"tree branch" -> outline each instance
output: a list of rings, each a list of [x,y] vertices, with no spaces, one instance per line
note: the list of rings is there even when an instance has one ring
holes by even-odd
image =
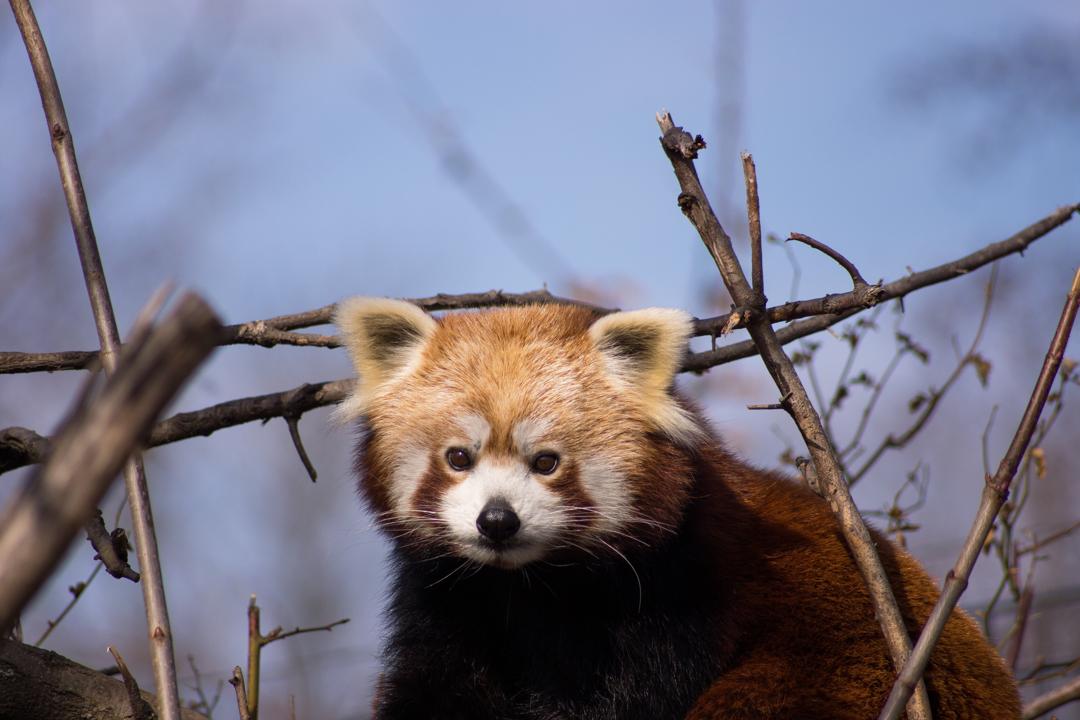
[[[783,350],[765,307],[765,298],[756,294],[748,283],[736,256],[729,237],[716,217],[702,188],[692,161],[704,144],[700,137],[694,138],[674,124],[669,113],[656,116],[662,132],[661,144],[673,168],[680,185],[679,206],[694,226],[713,258],[738,311],[745,316],[749,332],[782,396],[786,398],[785,407],[796,423],[806,443],[815,467],[817,479],[837,518],[839,526],[866,584],[895,667],[899,669],[904,665],[910,651],[910,641],[891,588],[872,539],[851,497],[820,420],[789,358]],[[911,718],[930,718],[928,701],[924,690],[913,701],[908,711]],[[751,225],[758,221],[758,208],[750,207],[747,211]]]
[[[116,372],[93,401],[80,404],[58,434],[46,464],[25,483],[0,516],[0,606],[0,635],[15,621],[17,614],[59,561],[78,529],[91,517],[96,506],[136,444],[144,440],[153,421],[212,348],[214,333],[220,326],[212,311],[197,296],[188,295],[179,302],[175,310],[144,342],[127,350]]]
[[[929,617],[912,654],[896,681],[879,720],[893,720],[899,716],[908,695],[921,676],[949,616],[967,585],[971,570],[993,525],[998,512],[1008,496],[1008,490],[1033,433],[1059,368],[1080,303],[1080,267],[1075,274],[1060,318],[1036,383],[1016,432],[993,477],[987,477],[976,517],[954,567],[948,574],[940,597]]]
[[[879,285],[866,285],[867,289],[790,302],[767,309],[769,320],[774,323],[813,318],[804,324],[795,323],[776,332],[784,344],[824,329],[876,304],[905,296],[917,290],[964,275],[1005,256],[1022,252],[1034,242],[1070,220],[1074,213],[1080,212],[1080,204],[1063,207],[1009,237],[958,259]],[[281,344],[304,346],[337,347],[341,344],[335,336],[295,333],[290,330],[330,323],[335,305],[328,305],[314,310],[227,326],[220,345],[245,344],[271,347]],[[407,300],[429,311],[435,311],[544,303],[564,303],[592,307],[600,312],[611,312],[576,300],[555,296],[545,290],[514,294],[492,289],[486,292],[452,295],[446,294]],[[0,374],[92,369],[96,367],[97,353],[92,351],[33,353],[0,351]],[[709,352],[691,353],[683,367],[684,371],[700,372],[714,366],[757,354],[752,340],[728,345]],[[695,320],[694,336],[717,336],[745,326],[745,319],[726,314]]]
[[[8,720],[70,720],[74,718],[93,718],[97,720],[132,720],[128,693],[123,683],[100,672],[74,662],[53,652],[12,641],[0,639],[0,716]],[[207,720],[206,716],[185,708],[181,713],[182,720]],[[141,698],[152,706],[156,706],[157,700],[153,695],[142,691]]]
[[[1080,699],[1080,676],[1065,684],[1038,697],[1023,708],[1022,715],[1023,720],[1034,720],[1051,711],[1066,704]]]
[[[40,28],[29,0],[10,0],[11,7],[25,45],[39,91],[93,314],[101,348],[100,360],[108,375],[115,371],[121,349],[120,339],[77,160],[73,139],[56,76]],[[136,541],[136,549],[143,578],[142,587],[150,640],[152,664],[159,701],[159,713],[163,720],[179,720],[179,698],[171,633],[145,472],[139,454],[130,454],[123,471]],[[209,351],[211,346],[199,343],[200,354],[181,377],[186,377]],[[215,331],[221,325],[204,306],[206,317],[211,319]],[[152,421],[147,417],[141,430]],[[170,399],[173,388],[165,396]],[[157,406],[154,416],[162,409]],[[108,483],[101,485],[102,493]]]

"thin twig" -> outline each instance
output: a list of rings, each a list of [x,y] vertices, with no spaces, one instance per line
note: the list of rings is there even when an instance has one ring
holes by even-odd
[[[29,0],[9,0],[23,38],[38,87],[69,213],[101,347],[101,360],[107,374],[111,374],[116,370],[120,348],[120,340],[76,156],[74,143],[56,76],[41,32]],[[145,472],[139,454],[131,454],[124,471],[141,571],[144,577],[142,584],[150,640],[152,664],[159,703],[159,713],[163,720],[180,720],[180,707],[170,627]]]
[[[101,561],[95,563],[93,568],[86,580],[81,581],[70,587],[68,589],[72,597],[55,619],[48,620],[46,628],[34,643],[34,647],[40,647],[53,631],[65,618],[77,603],[85,591],[93,581],[104,565]]]
[[[988,322],[996,285],[997,269],[996,264],[992,269],[984,294],[984,303],[977,328],[967,352],[961,355],[956,365],[939,389],[931,389],[919,408],[919,413],[907,429],[898,435],[889,433],[870,454],[859,469],[849,475],[849,485],[855,485],[869,472],[887,450],[904,448],[909,443],[924,429],[944,397],[958,381],[966,367],[971,363],[980,344]]]
[[[791,231],[788,241],[794,241],[802,243],[821,252],[829,257],[842,266],[848,273],[851,278],[854,287],[856,287],[868,285],[854,264],[843,255],[829,246],[805,234]]]
[[[283,632],[280,627],[276,628],[262,638],[262,645],[264,646],[276,641],[301,634],[320,632],[331,632],[333,628],[350,622],[350,618],[343,618],[320,626],[304,627],[297,627],[289,631]]]
[[[317,482],[317,472],[304,447],[298,424],[300,417],[299,413],[285,416],[291,439],[299,457],[312,482]]]
[[[993,477],[987,479],[976,516],[954,568],[949,571],[940,597],[929,617],[912,654],[894,685],[879,720],[894,720],[900,715],[905,701],[922,674],[948,618],[967,584],[971,570],[993,525],[996,516],[1007,496],[1010,485],[1028,445],[1057,374],[1080,303],[1080,267],[1075,274],[1060,318],[1036,383],[1016,432]]]
[[[790,398],[785,405],[798,426],[812,458],[818,479],[837,517],[840,528],[866,584],[895,667],[902,667],[910,650],[910,640],[873,541],[851,497],[819,418],[811,403],[790,359],[783,350],[768,316],[762,308],[751,314],[748,330],[781,394]],[[679,205],[697,230],[718,268],[729,293],[738,307],[753,307],[753,291],[747,282],[727,234],[712,211],[686,147],[699,147],[705,144],[676,126],[668,113],[657,116],[663,134],[661,144],[672,165],[680,185]],[[909,717],[920,720],[930,718],[928,701],[924,691],[917,694],[909,708]]]

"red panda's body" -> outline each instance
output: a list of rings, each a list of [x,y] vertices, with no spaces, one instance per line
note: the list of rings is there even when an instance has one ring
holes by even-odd
[[[358,461],[362,494],[396,545],[384,672],[377,692],[376,717],[485,719],[844,718],[876,718],[895,676],[866,591],[824,501],[787,478],[751,468],[724,450],[697,413],[670,391],[690,330],[688,317],[676,311],[649,310],[605,316],[566,306],[542,306],[449,316],[437,322],[414,307],[394,301],[356,299],[342,304],[336,317],[361,378],[343,412],[363,419]],[[1014,680],[969,617],[958,613],[949,621],[926,674],[935,719],[1020,717]],[[938,595],[933,582],[911,557],[879,536],[879,548],[908,627],[916,634]]]

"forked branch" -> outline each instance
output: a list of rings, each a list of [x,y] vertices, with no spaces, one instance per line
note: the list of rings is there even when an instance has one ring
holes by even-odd
[[[734,251],[731,241],[712,209],[699,181],[693,161],[705,142],[676,126],[668,113],[657,115],[662,134],[661,143],[680,184],[679,206],[694,226],[717,266],[726,287],[736,306],[735,311],[745,316],[749,333],[769,372],[785,400],[784,406],[796,423],[807,445],[821,489],[837,517],[840,528],[867,586],[896,669],[902,668],[910,652],[910,641],[890,585],[869,533],[852,499],[819,417],[780,342],[765,307],[765,296],[755,292],[748,282]],[[927,696],[923,690],[916,695],[908,709],[910,718],[930,718]],[[758,223],[758,208],[750,206],[747,213],[751,224]],[[755,181],[753,193],[748,188],[748,197],[753,204],[757,196]],[[744,162],[752,167],[752,159]]]

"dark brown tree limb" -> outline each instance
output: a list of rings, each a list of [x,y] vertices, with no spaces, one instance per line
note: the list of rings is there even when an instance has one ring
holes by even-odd
[[[122,682],[49,651],[0,638],[0,716],[6,720],[72,720],[76,718],[92,718],[96,720],[134,720],[127,690]],[[207,720],[204,715],[186,709],[181,712],[182,720]],[[156,704],[156,697],[142,691],[141,698],[152,706]]]
[[[899,717],[906,699],[921,676],[949,616],[967,585],[971,570],[983,547],[1000,509],[1007,498],[1010,485],[1028,445],[1059,369],[1068,339],[1080,305],[1080,267],[1075,274],[1060,318],[1036,383],[1015,434],[993,477],[987,477],[976,516],[954,567],[947,575],[941,596],[930,615],[911,655],[895,683],[879,720],[894,720]]]
[[[819,483],[837,518],[841,531],[866,584],[895,667],[902,668],[910,652],[910,641],[890,585],[869,533],[853,501],[818,415],[772,327],[764,296],[756,293],[747,281],[728,236],[713,211],[699,181],[693,161],[705,142],[676,126],[668,113],[657,115],[662,133],[661,144],[672,166],[681,188],[678,204],[699,234],[714,260],[738,311],[746,317],[747,328],[768,370],[785,400],[784,405],[796,423],[807,445]],[[909,718],[929,719],[929,700],[922,689],[913,699],[908,711]],[[748,211],[750,224],[758,222],[758,210],[752,207]]]
[[[214,336],[220,326],[212,311],[197,296],[187,295],[144,343],[129,348],[116,372],[92,401],[80,404],[58,434],[46,462],[11,500],[0,516],[0,608],[0,634],[4,634],[28,600],[59,561],[78,529],[91,517],[99,501],[136,445],[145,439],[156,417],[213,347]]]

